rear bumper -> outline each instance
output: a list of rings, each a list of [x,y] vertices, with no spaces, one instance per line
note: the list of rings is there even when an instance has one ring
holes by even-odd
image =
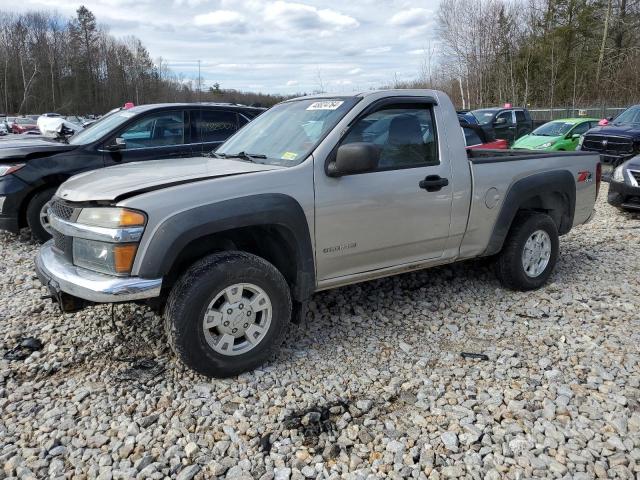
[[[36,271],[43,285],[47,286],[56,299],[63,293],[94,303],[107,303],[124,302],[159,297],[163,279],[145,279],[137,277],[118,277],[97,273],[83,268],[77,267],[60,255],[56,254],[53,249],[53,242],[49,241],[41,247],[35,262]]]
[[[609,190],[607,199],[610,204],[617,207],[623,208],[640,210],[640,187],[636,187],[620,182],[611,181],[609,185]]]

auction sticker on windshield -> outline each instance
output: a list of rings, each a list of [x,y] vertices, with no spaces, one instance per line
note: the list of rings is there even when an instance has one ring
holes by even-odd
[[[286,160],[294,160],[297,158],[298,154],[293,152],[285,152],[281,157],[281,159]]]
[[[335,110],[341,106],[345,102],[341,101],[318,101],[320,102],[315,102],[308,106],[305,110]]]

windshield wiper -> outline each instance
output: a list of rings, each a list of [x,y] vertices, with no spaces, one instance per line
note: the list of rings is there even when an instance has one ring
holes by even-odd
[[[220,154],[225,156],[223,157],[225,158],[238,158],[249,161],[253,162],[255,158],[256,159],[265,159],[268,157],[267,156],[263,154],[259,154],[247,153],[243,151],[233,154]]]

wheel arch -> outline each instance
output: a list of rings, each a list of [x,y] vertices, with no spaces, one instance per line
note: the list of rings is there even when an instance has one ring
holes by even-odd
[[[137,274],[144,278],[165,278],[164,285],[169,286],[186,267],[206,255],[217,251],[230,250],[240,250],[260,256],[278,268],[290,284],[292,296],[300,302],[309,297],[315,288],[315,266],[310,233],[306,217],[300,204],[290,196],[282,194],[259,194],[197,207],[171,216],[158,226],[148,244],[141,253]]]
[[[509,231],[517,214],[522,211],[534,211],[545,213],[551,217],[556,225],[560,235],[568,233],[572,228],[575,210],[576,196],[576,187],[573,175],[567,169],[536,174],[523,178],[512,184],[507,192],[495,224],[486,250],[483,255],[492,255],[500,252]]]
[[[38,194],[43,191],[52,188],[57,188],[69,178],[69,176],[54,176],[43,178],[41,183],[27,194],[21,201],[18,211],[18,220],[20,228],[27,227],[27,208],[32,199]]]

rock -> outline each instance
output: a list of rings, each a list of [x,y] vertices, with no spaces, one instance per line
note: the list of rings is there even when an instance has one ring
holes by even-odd
[[[456,433],[448,431],[441,434],[440,438],[441,438],[442,442],[446,448],[452,451],[457,451],[459,443],[458,437]]]
[[[200,472],[201,468],[199,465],[190,465],[183,468],[179,473],[176,478],[176,480],[191,480]]]

